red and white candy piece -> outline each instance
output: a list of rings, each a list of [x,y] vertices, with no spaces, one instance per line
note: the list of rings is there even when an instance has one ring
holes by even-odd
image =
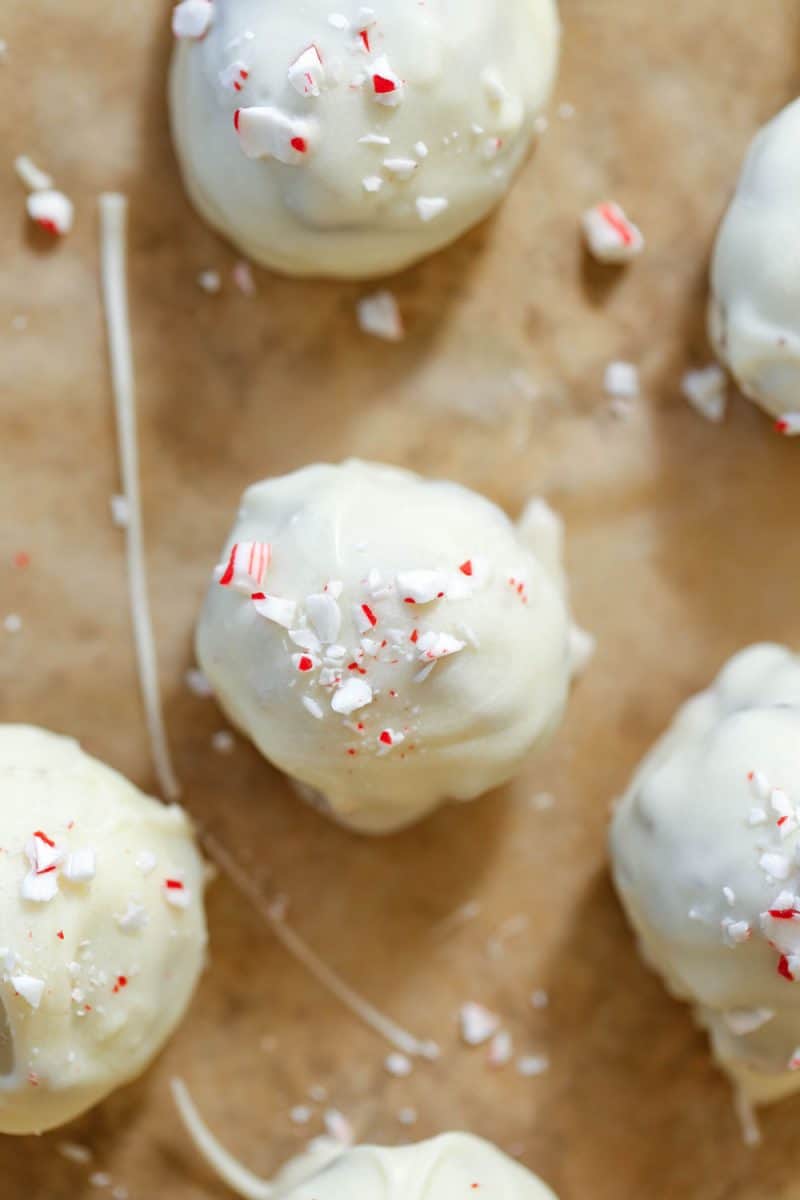
[[[349,677],[334,694],[331,700],[331,708],[336,712],[344,715],[348,715],[370,704],[373,699],[372,687],[362,678]]]
[[[237,109],[234,115],[234,124],[242,151],[249,159],[273,158],[287,165],[296,165],[305,162],[318,140],[318,125],[314,120],[288,116],[273,106],[254,106]]]
[[[226,564],[220,564],[216,569],[220,586],[229,587],[249,595],[263,587],[272,554],[270,543],[242,542],[233,544]]]
[[[72,227],[74,214],[73,204],[66,195],[59,191],[51,189],[32,193],[28,196],[26,204],[29,217],[42,228],[56,236],[66,235]]]
[[[169,877],[164,881],[163,890],[163,895],[165,900],[170,906],[181,909],[187,909],[191,903],[191,892],[180,878],[174,877]]]
[[[644,238],[638,227],[631,222],[621,207],[613,202],[606,202],[595,206],[584,212],[582,219],[583,233],[590,253],[601,262],[617,264],[626,263],[638,255],[644,248]]]
[[[372,49],[371,38],[371,32],[376,23],[376,16],[374,10],[363,6],[359,11],[355,26],[355,32],[359,43],[365,53],[371,53]]]
[[[787,413],[775,421],[775,431],[787,437],[800,436],[800,412]]]
[[[426,604],[445,597],[448,581],[446,573],[439,570],[418,569],[397,572],[396,583],[399,596],[402,601],[408,604]]]
[[[431,631],[420,636],[417,643],[420,659],[427,661],[435,661],[459,652],[465,648],[466,643],[446,633],[439,633]]]
[[[361,298],[357,304],[357,314],[359,326],[363,332],[390,342],[400,342],[405,336],[403,320],[395,297],[391,292],[384,290]]]
[[[325,82],[325,69],[321,53],[316,45],[312,44],[305,49],[291,64],[288,71],[288,79],[293,88],[301,95],[305,96],[318,97]]]
[[[319,661],[309,653],[292,654],[292,662],[295,669],[302,674],[308,673],[314,671],[319,665]]]
[[[25,852],[32,869],[38,875],[46,874],[54,870],[64,857],[64,850],[43,831],[37,830],[26,844]]]
[[[380,747],[386,750],[390,749],[401,744],[405,741],[405,733],[388,728],[381,730],[378,736],[378,740]]]
[[[263,617],[287,629],[291,629],[294,623],[297,606],[295,602],[284,598],[267,595],[263,593],[254,593],[251,598],[253,604],[258,614]]]
[[[219,72],[219,80],[222,86],[227,90],[240,93],[249,77],[250,72],[246,64],[240,60],[236,60]]]
[[[354,619],[359,633],[367,633],[372,629],[376,627],[378,623],[378,618],[371,606],[365,602],[354,606],[353,611]]]
[[[199,40],[205,36],[211,24],[213,16],[213,6],[210,0],[183,0],[173,9],[172,18],[172,30],[175,37],[181,39]]]
[[[374,62],[370,70],[370,81],[374,98],[379,103],[388,107],[396,107],[402,102],[405,85],[402,79],[394,72],[389,63],[388,58],[384,55]]]

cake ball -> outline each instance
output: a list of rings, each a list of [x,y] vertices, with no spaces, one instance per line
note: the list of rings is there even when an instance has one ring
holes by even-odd
[[[559,29],[556,0],[429,0],[424,4],[377,0],[368,8],[353,0],[304,0],[184,0],[174,11],[175,49],[170,82],[171,119],[174,141],[187,190],[199,213],[252,260],[290,275],[366,278],[399,270],[450,243],[487,215],[508,189],[535,136],[538,117],[551,92],[557,65]]]
[[[493,504],[466,488],[386,466],[350,461],[340,465],[315,465],[248,488],[208,592],[197,630],[197,657],[227,714],[269,760],[302,785],[303,791],[340,822],[362,831],[385,832],[405,826],[448,800],[469,800],[511,778],[529,751],[555,729],[564,708],[573,661],[573,642],[562,571],[560,522],[542,502],[532,504],[517,527]]]
[[[777,419],[783,432],[800,432],[800,297],[800,273],[796,267],[800,252],[800,211],[796,200],[800,189],[800,100],[793,102],[759,132],[751,146],[732,201],[722,223],[715,245],[711,274],[710,335],[719,357],[729,368],[744,393]]]
[[[204,961],[206,934],[203,906],[204,868],[184,812],[147,798],[116,772],[84,753],[76,742],[36,728],[5,725],[0,728],[0,1134],[38,1133],[69,1121],[142,1072],[164,1044],[186,1011]]]
[[[616,885],[647,962],[662,975],[671,993],[692,1003],[699,1023],[708,1030],[715,1058],[753,1104],[771,1101],[800,1088],[800,742],[800,658],[778,645],[754,645],[733,657],[710,688],[681,707],[671,727],[643,762],[615,813],[610,844]]]
[[[439,1200],[462,1200],[474,1191],[495,1200],[557,1200],[552,1191],[529,1170],[480,1137],[460,1132],[446,1133],[415,1144],[390,1147],[367,1145],[353,1147],[327,1136],[315,1138],[304,1152],[293,1159],[270,1181],[259,1179],[234,1159],[203,1123],[182,1081],[175,1080],[172,1086],[180,1114],[198,1150],[222,1179],[247,1200],[267,1200],[276,1194],[287,1200],[426,1200],[434,1195]]]

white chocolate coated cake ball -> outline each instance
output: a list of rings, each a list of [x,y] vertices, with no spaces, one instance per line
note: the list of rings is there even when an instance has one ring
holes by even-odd
[[[538,1177],[483,1138],[454,1131],[415,1144],[390,1147],[367,1145],[351,1147],[330,1137],[317,1137],[304,1152],[293,1159],[270,1181],[260,1179],[235,1160],[203,1123],[183,1083],[173,1081],[174,1095],[185,1126],[201,1154],[222,1179],[246,1200],[267,1200],[274,1195],[289,1200],[461,1200],[475,1192],[492,1200],[557,1200],[552,1191]]]
[[[317,465],[249,487],[209,591],[197,630],[197,656],[226,713],[272,763],[315,793],[334,818],[361,831],[386,832],[409,824],[446,800],[469,800],[511,778],[528,752],[558,726],[570,681],[572,640],[561,565],[561,525],[542,502],[533,503],[517,527],[491,502],[455,483],[432,481],[393,467],[350,461],[340,465]]]
[[[171,120],[175,144],[189,196],[203,217],[255,261],[291,275],[366,278],[402,269],[454,240],[487,215],[508,189],[535,136],[538,117],[550,94],[557,66],[559,26],[554,0],[428,0],[423,5],[402,0],[375,0],[369,8],[353,0],[187,0],[175,10],[173,25],[177,38],[170,85]]]
[[[158,1053],[183,1016],[205,961],[206,932],[203,905],[204,867],[183,810],[148,799],[119,774],[84,753],[76,742],[32,727],[0,725],[0,1133],[38,1133],[71,1120],[140,1073]]]
[[[682,706],[669,730],[646,757],[615,813],[610,841],[616,885],[647,962],[662,975],[671,993],[692,1003],[699,1023],[708,1030],[715,1058],[753,1103],[769,1102],[800,1088],[800,658],[778,645],[757,645],[740,652],[727,664],[711,688]]]
[[[789,105],[758,133],[749,150],[736,191],[722,223],[714,250],[711,280],[712,295],[709,316],[710,335],[719,357],[730,369],[744,393],[780,421],[794,417],[783,431],[800,433],[800,295],[800,99]]]

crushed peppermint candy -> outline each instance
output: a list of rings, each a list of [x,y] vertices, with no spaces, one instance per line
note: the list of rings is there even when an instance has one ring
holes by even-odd
[[[257,613],[261,616],[289,630],[294,624],[297,606],[294,601],[274,596],[267,595],[262,592],[258,592],[251,595],[251,600]]]
[[[246,64],[241,60],[235,60],[219,72],[218,76],[221,86],[230,91],[237,92],[241,92],[246,83],[249,78],[250,72]]]
[[[191,903],[191,893],[182,880],[175,877],[170,877],[165,880],[162,889],[162,893],[167,903],[176,908],[181,909],[188,909]]]
[[[182,0],[172,11],[172,32],[177,39],[184,39],[199,40],[205,36],[211,24],[213,16],[213,8],[211,0]]]
[[[321,705],[313,697],[304,696],[302,699],[302,703],[304,707],[315,719],[322,720],[324,716],[324,711]]]
[[[321,644],[330,644],[335,643],[340,633],[342,617],[338,603],[330,591],[317,594],[311,594],[306,599],[306,612],[310,623]]]
[[[325,82],[325,70],[321,53],[317,46],[313,44],[307,47],[291,64],[288,70],[288,78],[292,87],[302,96],[319,97]]]
[[[397,1119],[399,1123],[405,1126],[410,1126],[416,1123],[418,1117],[417,1110],[410,1106],[406,1106],[398,1110],[397,1114]]]
[[[490,1066],[497,1068],[507,1065],[513,1056],[513,1041],[510,1033],[504,1030],[499,1030],[492,1038],[489,1045],[487,1060]]]
[[[401,598],[405,604],[427,604],[445,597],[447,588],[447,576],[443,571],[419,569],[396,572],[396,585]]]
[[[324,1115],[324,1123],[328,1135],[341,1144],[347,1146],[353,1145],[354,1135],[352,1127],[346,1117],[339,1111],[335,1109],[328,1109]]]
[[[405,335],[403,320],[396,299],[388,289],[362,297],[357,303],[357,314],[359,327],[363,332],[390,342],[400,342]]]
[[[764,871],[771,877],[777,880],[784,880],[788,877],[791,867],[791,861],[784,853],[767,851],[762,854],[759,860],[759,864]]]
[[[407,180],[411,178],[418,168],[418,164],[416,160],[412,158],[398,157],[386,157],[383,162],[383,167],[388,173],[401,180]]]
[[[84,847],[70,853],[67,857],[61,872],[68,881],[75,883],[86,883],[94,879],[96,874],[96,853],[92,847]]]
[[[682,394],[694,410],[711,423],[721,423],[725,416],[727,405],[727,381],[724,371],[715,363],[704,368],[687,371],[682,378],[681,386]]]
[[[397,1078],[404,1078],[410,1075],[413,1069],[411,1060],[404,1054],[400,1052],[392,1052],[384,1059],[384,1067],[388,1074]]]
[[[220,586],[233,588],[248,595],[260,590],[263,586],[272,555],[272,549],[269,543],[242,542],[233,544],[226,564],[220,564],[214,573],[219,575],[218,582]]]
[[[124,933],[137,933],[146,927],[149,921],[149,916],[146,909],[139,903],[133,899],[129,899],[125,912],[116,916],[117,925]]]
[[[235,740],[231,732],[227,730],[219,730],[212,735],[211,742],[212,749],[217,753],[222,754],[228,754],[232,753],[235,747]]]
[[[74,207],[69,198],[60,191],[49,189],[50,190],[32,192],[28,197],[26,204],[29,218],[49,233],[58,236],[66,235],[72,228],[74,216]]]
[[[722,919],[721,924],[724,939],[727,945],[734,946],[749,940],[751,933],[751,929],[749,923],[742,920],[736,921],[727,916]]]
[[[390,107],[396,107],[401,103],[405,86],[402,80],[392,69],[385,54],[375,61],[370,72],[373,95],[375,100],[382,105]]]
[[[800,412],[791,412],[783,415],[775,421],[774,426],[775,431],[784,436],[791,437],[800,436]]]
[[[318,140],[319,129],[317,120],[288,116],[274,106],[251,106],[237,109],[234,115],[234,126],[243,153],[250,159],[273,158],[287,165],[296,165],[305,162]]]
[[[45,981],[39,978],[24,974],[11,976],[10,982],[16,994],[22,998],[32,1009],[37,1010],[41,1003],[45,988]]]
[[[418,215],[423,222],[427,223],[438,217],[448,209],[449,205],[449,201],[444,197],[433,197],[423,196],[417,198],[415,205]]]
[[[200,288],[208,294],[216,294],[220,292],[222,287],[222,281],[220,273],[213,269],[207,269],[200,272],[197,276],[197,283]]]
[[[603,263],[616,264],[627,263],[643,251],[645,242],[641,231],[630,221],[621,207],[612,201],[595,206],[585,211],[582,217],[582,225],[585,241],[592,256]]]
[[[424,634],[418,638],[417,646],[420,659],[424,661],[435,661],[457,653],[464,649],[467,643],[460,640],[446,633],[438,633],[430,631]]]
[[[313,1115],[313,1111],[308,1105],[296,1105],[290,1111],[289,1115],[290,1119],[294,1124],[303,1125],[308,1123]]]
[[[373,692],[371,687],[365,680],[351,677],[344,681],[334,694],[331,700],[331,708],[338,713],[347,715],[372,703],[373,697]]]
[[[637,398],[640,393],[639,377],[638,368],[632,363],[621,361],[613,361],[606,366],[604,374],[604,391],[612,397],[632,399]]]
[[[157,860],[156,856],[153,852],[146,850],[142,850],[137,855],[135,861],[136,868],[145,876],[150,875],[157,865]]]
[[[250,263],[245,260],[238,260],[232,270],[232,276],[234,284],[240,293],[248,297],[254,297],[257,291]]]
[[[545,1054],[539,1055],[529,1055],[520,1057],[517,1061],[517,1071],[521,1076],[530,1078],[539,1076],[547,1072],[550,1066],[549,1059]]]
[[[466,1002],[460,1009],[459,1018],[461,1037],[468,1046],[478,1046],[489,1040],[498,1030],[500,1022],[499,1018],[483,1006],[474,1002]]]

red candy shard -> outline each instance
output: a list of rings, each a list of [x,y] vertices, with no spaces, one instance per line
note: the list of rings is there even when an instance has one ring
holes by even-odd
[[[373,74],[373,86],[376,94],[390,94],[396,90],[396,85],[394,81],[379,74]]]

